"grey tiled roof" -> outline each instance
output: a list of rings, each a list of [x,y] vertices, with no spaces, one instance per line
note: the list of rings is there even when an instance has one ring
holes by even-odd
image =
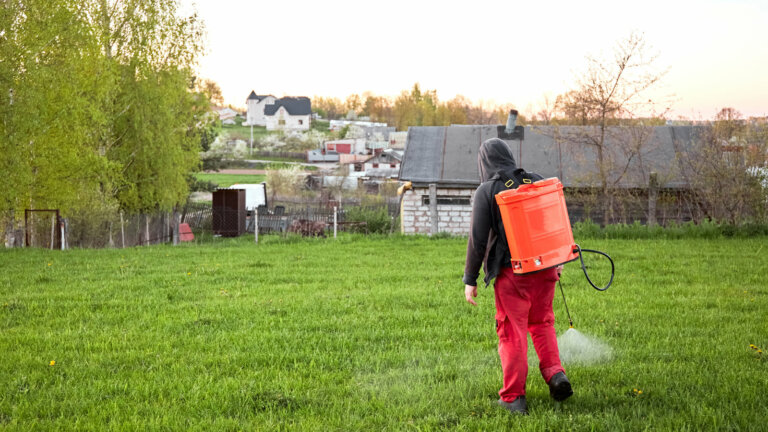
[[[248,97],[247,100],[251,100],[256,99],[254,100],[260,101],[263,99],[273,95],[258,95],[254,92],[256,91],[252,91]]]
[[[307,115],[311,114],[311,103],[309,97],[285,97],[276,100],[274,104],[265,105],[264,113],[268,116],[274,115],[282,105],[290,115]]]
[[[497,137],[496,125],[425,127],[409,127],[406,147],[399,179],[419,184],[435,183],[446,186],[475,188],[480,182],[477,166],[477,155],[480,144],[488,138]],[[609,128],[606,139],[609,147],[615,150],[607,154],[616,170],[611,179],[616,179],[625,166],[629,167],[617,185],[623,187],[647,186],[648,174],[652,171],[657,172],[662,185],[668,187],[684,187],[688,185],[677,170],[677,152],[683,146],[688,146],[695,137],[695,130],[689,126],[661,126],[644,128]],[[565,186],[596,184],[590,178],[594,179],[598,172],[595,147],[586,143],[583,136],[593,130],[588,127],[572,126],[555,126],[529,127],[525,128],[525,139],[521,146],[518,140],[507,141],[518,166],[546,177],[558,177]],[[641,152],[628,158],[627,152],[616,149],[630,148],[631,142],[629,137],[646,134]]]

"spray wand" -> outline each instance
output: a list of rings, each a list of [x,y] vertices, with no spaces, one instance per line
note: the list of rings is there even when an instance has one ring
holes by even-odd
[[[570,315],[567,305],[566,299],[564,293],[564,291],[560,282],[560,280],[558,280],[558,285],[560,289],[565,307],[569,322],[570,329],[574,328],[573,322]]]

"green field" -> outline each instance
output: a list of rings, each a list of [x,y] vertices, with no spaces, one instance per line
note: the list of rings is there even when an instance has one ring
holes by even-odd
[[[462,281],[465,240],[459,238],[389,237],[355,237],[309,240],[263,236],[256,246],[250,236],[177,246],[140,247],[122,250],[0,250],[0,430],[295,430],[302,431],[413,430],[532,431],[565,430],[632,431],[643,430],[767,430],[766,391],[768,333],[767,238],[700,240],[580,240],[582,246],[606,251],[617,261],[615,285],[602,294],[588,287],[576,262],[566,265],[563,281],[576,328],[611,345],[614,360],[594,366],[565,365],[577,393],[559,407],[554,404],[536,368],[531,369],[527,388],[530,417],[513,417],[494,405],[502,376],[496,351],[492,289],[479,288],[478,308],[464,302]],[[568,329],[560,293],[555,299],[558,334]]]
[[[195,173],[195,177],[199,180],[204,181],[210,181],[216,184],[220,187],[228,187],[234,184],[254,184],[264,182],[266,179],[266,175],[240,174],[203,173]]]

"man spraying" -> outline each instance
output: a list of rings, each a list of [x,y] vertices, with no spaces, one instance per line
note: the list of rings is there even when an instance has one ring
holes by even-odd
[[[481,262],[484,266],[486,287],[495,277],[494,288],[496,312],[495,318],[499,343],[498,348],[503,374],[503,385],[499,392],[499,405],[516,414],[528,414],[525,396],[525,387],[528,370],[527,355],[527,334],[530,333],[539,360],[541,374],[549,386],[551,396],[557,401],[563,401],[574,393],[560,361],[554,322],[553,302],[555,285],[559,278],[562,266],[520,275],[512,272],[511,259],[499,210],[494,198],[496,194],[504,190],[517,187],[520,183],[541,180],[542,176],[517,169],[514,158],[507,144],[502,139],[492,138],[483,142],[479,150],[478,163],[481,184],[475,192],[463,281],[465,285],[465,299],[473,305],[477,305],[473,298],[477,296],[477,281]]]

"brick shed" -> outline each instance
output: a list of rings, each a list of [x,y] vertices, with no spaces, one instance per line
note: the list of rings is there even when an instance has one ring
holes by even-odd
[[[479,184],[477,154],[481,143],[487,139],[499,136],[496,124],[467,126],[411,127],[408,132],[407,141],[399,176],[400,182],[411,182],[412,187],[404,193],[401,209],[401,232],[408,234],[428,234],[442,232],[462,235],[468,233],[474,192]],[[613,151],[609,156],[617,172],[615,187],[647,189],[651,172],[656,172],[662,189],[686,189],[688,184],[679,175],[676,161],[681,147],[688,146],[693,139],[691,126],[660,126],[641,128],[609,127],[608,140]],[[507,141],[519,167],[535,172],[545,177],[558,177],[567,189],[576,190],[594,185],[596,149],[584,138],[592,131],[588,127],[572,126],[526,126],[524,130],[524,141]],[[436,205],[430,206],[434,198]]]

